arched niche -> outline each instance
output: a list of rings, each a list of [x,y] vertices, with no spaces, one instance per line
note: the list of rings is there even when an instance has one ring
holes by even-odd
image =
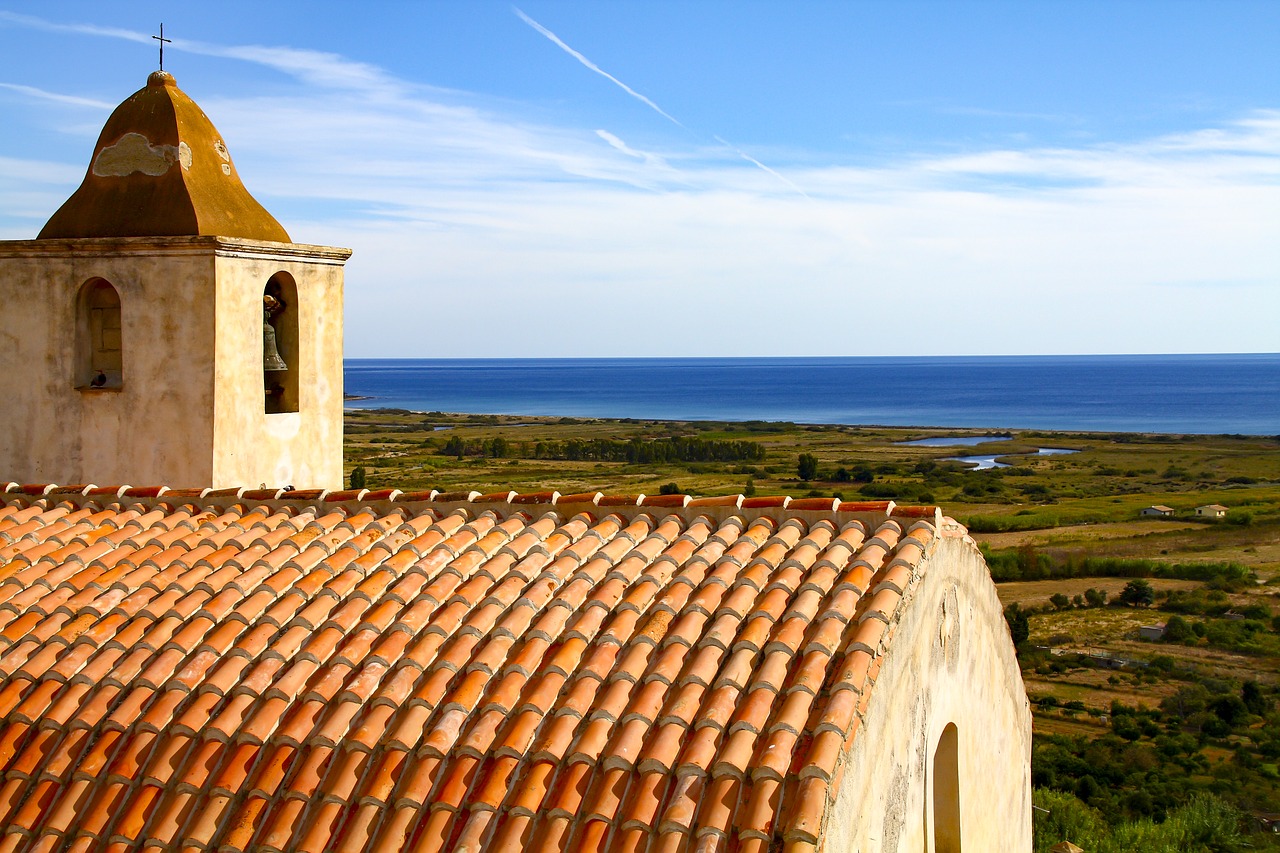
[[[104,278],[92,278],[81,286],[76,302],[75,386],[87,390],[119,390],[123,385],[124,343],[121,300],[118,290]]]
[[[273,414],[299,411],[299,379],[303,366],[300,362],[298,292],[294,278],[288,272],[278,272],[267,281],[263,293],[263,377],[266,414]],[[285,365],[285,369],[269,369],[268,358],[273,335],[274,349]]]
[[[931,791],[933,810],[933,853],[962,853],[961,838],[958,729],[954,723],[949,723],[943,730],[933,753],[931,781]]]

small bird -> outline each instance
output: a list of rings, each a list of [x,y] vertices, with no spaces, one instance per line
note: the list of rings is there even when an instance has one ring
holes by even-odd
[[[100,388],[106,386],[107,378],[104,372],[99,371],[91,381],[90,386],[96,388]]]

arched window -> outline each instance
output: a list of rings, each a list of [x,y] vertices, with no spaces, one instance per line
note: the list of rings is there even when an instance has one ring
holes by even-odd
[[[270,278],[263,290],[263,376],[266,414],[272,414],[299,411],[298,380],[301,372],[298,321],[297,288],[294,278],[286,272],[279,272]]]
[[[116,288],[104,279],[94,277],[81,287],[77,302],[76,367],[75,386],[94,390],[98,388],[119,389],[123,384],[123,346],[121,301]]]
[[[933,828],[933,853],[962,853],[961,838],[958,731],[955,723],[949,723],[943,731],[933,754],[932,771]]]

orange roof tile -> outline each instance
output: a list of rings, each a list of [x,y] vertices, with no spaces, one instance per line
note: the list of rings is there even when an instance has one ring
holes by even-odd
[[[0,519],[0,846],[16,850],[142,846],[208,850],[684,849],[694,845],[764,850],[778,837],[797,847],[812,844],[903,601],[938,533],[938,510],[810,499],[534,493],[287,492],[8,484]]]

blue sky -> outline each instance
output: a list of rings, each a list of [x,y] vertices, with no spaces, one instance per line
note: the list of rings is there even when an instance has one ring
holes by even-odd
[[[1280,340],[1280,3],[1268,2],[537,2],[185,4],[67,2],[31,5],[0,2],[0,238],[30,238],[80,182],[99,131],[113,107],[142,85],[157,61],[152,35],[163,18],[170,44],[164,64],[218,125],[249,188],[299,241],[347,246],[356,251],[347,270],[346,347],[349,357],[871,355],[1278,351]]]

